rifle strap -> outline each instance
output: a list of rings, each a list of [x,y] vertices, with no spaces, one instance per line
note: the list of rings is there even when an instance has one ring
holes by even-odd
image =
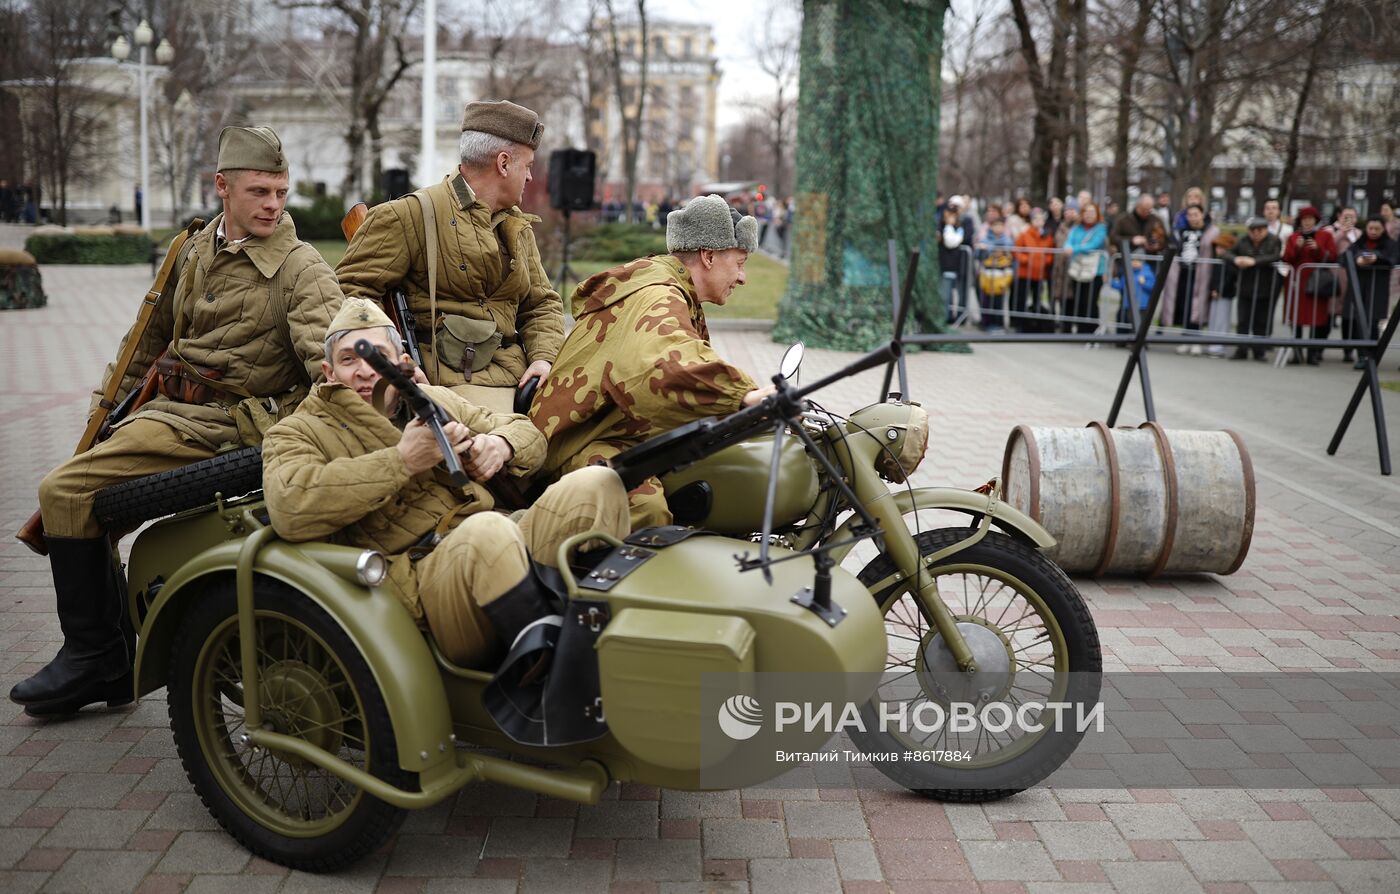
[[[197,217],[185,230],[177,234],[171,242],[156,278],[144,297],[135,322],[124,343],[120,354],[107,380],[101,396],[75,451],[75,455],[83,453],[97,443],[98,436],[111,410],[118,405],[121,388],[162,297],[177,290],[179,275],[192,247],[192,238],[205,223]]]
[[[440,381],[440,361],[435,338],[436,330],[437,236],[435,214],[431,198],[425,189],[414,191],[413,196],[418,200],[422,210],[424,221],[424,240],[428,282],[430,314],[429,338],[433,340],[432,349],[434,364],[433,381]]]

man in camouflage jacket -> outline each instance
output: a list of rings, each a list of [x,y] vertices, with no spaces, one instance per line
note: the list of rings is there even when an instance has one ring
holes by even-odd
[[[524,415],[490,413],[444,387],[426,385],[423,390],[453,418],[443,429],[472,481],[461,489],[437,467],[443,458],[432,431],[408,413],[392,387],[384,387],[377,372],[353,350],[361,338],[400,362],[398,333],[378,306],[365,299],[347,299],[326,339],[325,382],[316,386],[297,412],[271,428],[264,443],[264,491],[271,522],[281,536],[290,541],[329,539],[390,553],[390,570],[382,588],[394,594],[455,664],[470,667],[489,666],[527,624],[548,613],[548,603],[531,566],[531,556],[551,567],[563,540],[588,530],[601,530],[620,539],[628,534],[626,497],[618,474],[604,467],[581,470],[555,483],[516,521],[496,511],[485,482],[498,475],[525,476],[537,470],[544,458],[544,438]]]
[[[571,301],[576,324],[566,339],[550,377],[533,402],[530,416],[550,441],[544,471],[559,474],[607,460],[634,445],[700,417],[730,414],[766,396],[772,388],[759,389],[749,375],[725,362],[711,346],[702,303],[723,304],[735,287],[746,282],[744,267],[748,254],[757,249],[757,221],[732,211],[720,196],[694,198],[685,208],[669,213],[667,221],[667,255],[637,260],[594,275],[579,286]],[[629,493],[633,529],[672,522],[660,481],[653,477]]]
[[[225,210],[190,240],[175,284],[162,299],[118,390],[118,400],[135,387],[163,349],[175,365],[161,379],[161,394],[115,426],[110,437],[52,470],[41,482],[39,497],[65,645],[47,666],[12,689],[9,697],[34,715],[69,713],[95,701],[122,704],[132,700],[131,637],[122,631],[124,585],[112,549],[124,531],[108,531],[93,517],[94,496],[102,488],[211,457],[222,448],[258,443],[261,429],[293,410],[320,372],[323,332],[343,299],[333,272],[313,246],[299,241],[285,206],[288,187],[287,163],[278,136],[266,127],[228,127],[221,134],[215,185]],[[110,366],[89,408],[91,414],[115,368]]]
[[[346,295],[381,301],[391,288],[402,287],[414,318],[425,370],[431,383],[451,387],[474,403],[498,412],[511,412],[515,388],[530,378],[546,376],[563,340],[563,306],[543,268],[531,225],[539,219],[519,209],[543,128],[534,112],[507,101],[469,103],[464,114],[457,174],[415,194],[376,206],[356,233],[336,271]],[[430,294],[428,237],[435,241],[435,293]],[[421,197],[432,205],[433,232],[428,234]],[[475,355],[463,353],[469,344]]]

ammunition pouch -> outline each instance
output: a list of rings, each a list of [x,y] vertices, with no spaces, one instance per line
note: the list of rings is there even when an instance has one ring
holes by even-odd
[[[162,356],[156,360],[156,369],[159,391],[165,397],[178,402],[190,404],[205,404],[214,402],[220,395],[228,394],[208,382],[220,380],[224,374],[222,370],[192,364],[193,374],[179,358],[168,356]]]
[[[230,415],[237,429],[240,443],[244,446],[261,446],[264,434],[271,426],[292,413],[309,392],[308,388],[300,385],[278,395],[266,397],[248,396],[229,408]]]
[[[502,337],[494,321],[473,319],[462,315],[442,314],[437,319],[433,339],[434,351],[440,362],[457,372],[467,375],[481,370],[489,365],[495,350],[501,345]]]

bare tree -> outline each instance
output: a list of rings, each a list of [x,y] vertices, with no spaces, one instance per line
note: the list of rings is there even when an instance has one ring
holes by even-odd
[[[608,45],[614,91],[621,120],[621,136],[624,173],[626,188],[624,220],[632,222],[637,182],[637,168],[647,93],[647,81],[649,57],[649,38],[646,0],[635,0],[639,38],[636,77],[629,83],[613,0],[603,0],[607,21]]]
[[[1074,36],[1073,83],[1073,124],[1071,138],[1073,149],[1071,154],[1070,177],[1075,187],[1082,189],[1088,186],[1089,129],[1088,110],[1089,81],[1088,76],[1089,39],[1087,15],[1087,0],[1072,0]]]
[[[1313,34],[1306,53],[1306,62],[1292,113],[1280,182],[1280,207],[1288,208],[1288,200],[1292,192],[1299,157],[1302,125],[1317,78],[1319,69],[1329,45],[1328,34],[1334,30],[1333,14],[1337,4],[1332,0],[1325,0],[1318,12],[1315,28],[1309,29]]]
[[[480,50],[486,58],[485,98],[508,99],[541,112],[567,91],[567,84],[572,78],[566,68],[569,61],[550,40],[550,33],[560,12],[558,3],[547,0],[483,0],[474,16],[471,35],[463,48]]]
[[[1134,94],[1134,84],[1156,0],[1134,0],[1130,5],[1136,8],[1133,24],[1116,43],[1119,69],[1113,149],[1113,159],[1109,185],[1110,195],[1118,200],[1124,208],[1128,207],[1127,183],[1130,164],[1130,139]],[[1124,10],[1120,4],[1113,4],[1110,14],[1115,21],[1121,21]]]
[[[984,32],[989,14],[987,6],[976,3],[970,19],[954,15],[947,27],[944,62],[952,76],[953,123],[951,137],[939,167],[940,179],[954,189],[959,188],[964,175],[962,154],[964,131],[970,84],[982,71],[987,62],[981,51],[980,34]]]
[[[40,184],[50,195],[58,223],[67,224],[69,187],[85,177],[88,168],[102,162],[109,111],[115,101],[92,91],[74,66],[78,60],[106,54],[106,10],[101,0],[32,0],[25,20],[27,53],[21,65],[24,72],[20,116],[25,150]]]
[[[1050,176],[1057,144],[1063,144],[1067,123],[1065,75],[1069,37],[1072,22],[1071,7],[1073,0],[1054,0],[1055,7],[1051,19],[1051,49],[1048,65],[1042,66],[1041,55],[1031,18],[1028,14],[1024,0],[1011,0],[1012,15],[1020,41],[1020,50],[1023,57],[1035,104],[1030,154],[1030,186],[1032,195],[1042,196],[1050,194]]]
[[[773,92],[766,100],[748,104],[765,118],[766,141],[772,164],[771,191],[774,196],[786,196],[788,163],[796,133],[795,122],[797,107],[797,78],[800,54],[800,24],[792,18],[792,8],[779,0],[770,0],[765,12],[762,30],[751,41],[751,49],[760,69],[773,80]]]
[[[418,0],[293,0],[279,3],[282,9],[319,10],[349,28],[350,50],[345,74],[349,89],[349,119],[344,136],[348,152],[347,165],[341,188],[341,196],[347,201],[366,193],[363,179],[367,139],[371,173],[370,194],[379,190],[383,166],[383,136],[381,123],[384,107],[393,90],[412,63],[405,41],[408,24],[418,10]]]
[[[1164,100],[1165,114],[1157,117],[1164,127],[1168,171],[1176,187],[1182,183],[1210,187],[1212,164],[1233,136],[1244,129],[1239,117],[1247,99],[1264,82],[1291,66],[1294,60],[1280,49],[1288,44],[1286,29],[1295,17],[1288,4],[1267,0],[1162,0],[1155,13],[1165,52],[1154,54],[1152,67],[1145,68],[1159,80],[1158,97]],[[1145,105],[1139,111],[1151,119],[1155,110]]]
[[[196,201],[203,207],[206,197],[192,195],[203,174],[211,168],[216,155],[218,134],[232,112],[233,97],[227,89],[229,81],[245,70],[254,45],[250,4],[244,0],[189,0],[167,5],[163,29],[176,52],[168,76],[162,84],[161,100],[152,106],[153,170],[170,191],[172,218],[178,222]]]

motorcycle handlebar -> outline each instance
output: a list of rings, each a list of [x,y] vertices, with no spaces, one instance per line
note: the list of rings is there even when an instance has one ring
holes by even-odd
[[[812,384],[792,393],[791,397],[795,400],[799,400],[814,392],[839,380],[877,367],[899,359],[902,354],[902,342],[892,341],[872,351],[843,368]]]
[[[778,418],[792,420],[801,417],[806,396],[838,380],[879,366],[898,358],[902,350],[899,342],[890,342],[821,380],[801,389],[792,390],[781,377],[774,377],[779,389],[752,406],[724,417],[699,420],[633,447],[613,459],[612,466],[622,476],[625,486],[631,489],[647,478],[693,462],[761,431]]]

